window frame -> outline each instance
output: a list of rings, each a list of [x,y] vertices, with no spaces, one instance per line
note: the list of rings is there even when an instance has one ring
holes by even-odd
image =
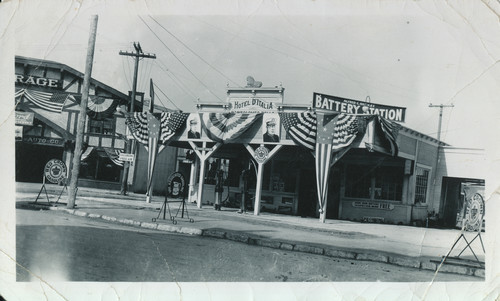
[[[414,204],[418,204],[425,205],[428,203],[430,191],[432,175],[432,167],[424,164],[416,163],[415,169],[414,190]],[[419,168],[425,171],[428,171],[427,177],[427,181],[425,189],[426,189],[425,194],[424,202],[417,200],[418,186],[418,176],[419,178],[418,172]]]

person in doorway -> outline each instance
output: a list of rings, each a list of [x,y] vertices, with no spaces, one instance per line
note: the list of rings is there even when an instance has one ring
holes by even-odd
[[[190,129],[188,132],[188,138],[193,139],[198,139],[201,137],[200,133],[198,129],[198,121],[195,119],[191,119],[189,123],[190,123]]]
[[[263,141],[266,142],[279,142],[279,136],[275,134],[276,132],[276,119],[274,118],[270,118],[266,123],[266,132],[263,136]]]

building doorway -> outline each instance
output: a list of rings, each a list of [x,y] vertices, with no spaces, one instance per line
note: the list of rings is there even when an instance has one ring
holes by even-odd
[[[16,142],[16,159],[15,163],[16,175],[16,181],[21,182],[42,183],[45,165],[49,160],[54,159],[62,160],[63,156],[64,148],[62,147],[32,144],[21,142]]]

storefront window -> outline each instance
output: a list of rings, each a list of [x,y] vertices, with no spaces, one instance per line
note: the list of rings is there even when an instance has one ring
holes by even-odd
[[[415,198],[415,202],[418,203],[426,203],[427,189],[428,186],[429,170],[421,167],[417,167],[416,170],[416,181]]]
[[[112,118],[106,118],[108,119],[101,120],[97,120],[89,119],[89,133],[99,134],[106,135],[113,135],[114,131],[114,119]]]
[[[402,167],[384,166],[382,167],[378,167],[376,171],[375,184],[374,198],[376,199],[398,201],[402,201],[403,173],[404,171]]]
[[[120,176],[122,167],[117,165],[112,162],[104,151],[94,151],[85,161],[81,163],[79,177],[85,179],[104,181],[113,182],[119,182],[121,178]]]
[[[346,167],[345,186],[345,197],[362,198],[382,200],[398,201],[402,201],[403,173],[403,167],[395,166],[384,166],[372,167],[365,165],[350,165]]]
[[[366,198],[370,198],[371,180],[371,173],[368,166],[352,165],[346,168],[346,183],[345,196],[347,197]]]

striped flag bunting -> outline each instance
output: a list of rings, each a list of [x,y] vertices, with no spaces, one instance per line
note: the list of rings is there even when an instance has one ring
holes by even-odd
[[[384,133],[386,138],[389,142],[390,144],[391,152],[392,156],[397,156],[398,152],[398,145],[396,141],[398,135],[401,128],[401,125],[395,122],[393,122],[384,118],[379,115],[377,115],[378,120],[382,130]]]
[[[25,91],[20,90],[17,94],[22,94],[27,99],[35,105],[43,109],[54,112],[58,113],[62,112],[65,102],[69,99],[73,101],[76,101],[72,95],[68,93],[54,93],[44,92],[26,89],[22,89]]]
[[[161,127],[160,142],[165,145],[169,139],[174,135],[177,130],[184,126],[187,119],[190,113],[181,113],[163,112],[160,117]]]
[[[366,142],[365,144],[368,150],[375,151],[388,154],[393,156],[397,156],[398,152],[397,138],[401,125],[395,122],[385,119],[379,115],[375,115],[370,118],[369,124],[372,131],[370,142]]]
[[[135,112],[130,114],[126,114],[126,119],[125,121],[130,130],[132,135],[136,140],[142,144],[148,144],[148,129],[147,116],[147,112]]]
[[[201,119],[209,138],[217,142],[230,142],[237,138],[249,128],[262,114],[254,113],[203,113]]]
[[[301,145],[313,151],[315,150],[317,124],[316,119],[316,113],[308,111],[300,113],[279,113],[280,118],[282,121],[286,131],[290,137],[296,144]]]
[[[338,150],[349,145],[353,142],[357,135],[358,131],[358,126],[357,117],[353,115],[339,114],[337,118],[333,131],[332,150]]]
[[[120,160],[119,159],[119,158],[120,153],[123,153],[123,150],[119,149],[111,148],[103,148],[109,158],[115,165],[122,166],[124,165],[124,162]]]
[[[88,100],[87,111],[87,115],[94,119],[102,119],[111,116],[115,111],[119,103],[119,99],[108,98],[100,96],[89,96]]]

